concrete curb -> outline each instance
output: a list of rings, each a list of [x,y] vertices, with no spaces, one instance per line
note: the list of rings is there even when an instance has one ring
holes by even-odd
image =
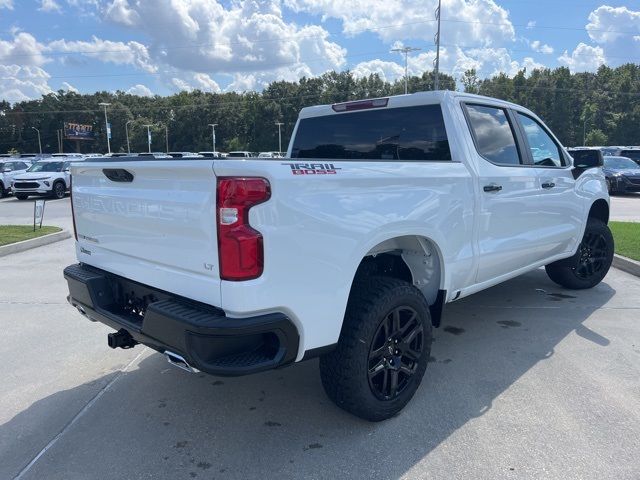
[[[640,276],[640,262],[634,260],[626,257],[615,254],[613,261],[613,266],[619,269],[636,276]]]
[[[27,240],[22,241],[3,246],[0,246],[0,257],[24,251],[46,245],[70,238],[72,236],[70,232],[66,230],[62,230],[62,231]]]

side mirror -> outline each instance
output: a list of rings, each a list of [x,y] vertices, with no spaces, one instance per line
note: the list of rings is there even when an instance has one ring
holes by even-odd
[[[595,150],[577,150],[569,151],[569,154],[573,157],[574,161],[573,177],[576,179],[588,169],[602,167],[604,162],[602,151],[593,149]]]
[[[574,167],[580,169],[585,169],[593,168],[602,167],[604,163],[602,152],[599,150],[578,150],[569,152],[574,159]]]
[[[10,168],[4,168],[3,170],[2,168],[2,173],[9,173],[13,170]]]

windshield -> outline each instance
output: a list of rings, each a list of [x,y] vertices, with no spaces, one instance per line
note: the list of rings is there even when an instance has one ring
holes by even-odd
[[[624,150],[620,152],[620,156],[630,158],[634,160],[640,160],[640,149],[636,150]]]
[[[64,162],[38,162],[31,166],[27,171],[30,172],[62,172]]]
[[[632,160],[628,158],[622,157],[604,157],[604,166],[609,169],[616,170],[635,169],[639,169],[638,165]]]

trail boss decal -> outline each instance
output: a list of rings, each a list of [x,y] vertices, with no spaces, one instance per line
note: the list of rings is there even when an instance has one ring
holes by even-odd
[[[285,165],[290,167],[292,175],[316,175],[333,174],[337,174],[337,170],[339,170],[342,168],[336,167],[332,164],[326,163],[325,164],[319,163],[283,163],[280,165]]]

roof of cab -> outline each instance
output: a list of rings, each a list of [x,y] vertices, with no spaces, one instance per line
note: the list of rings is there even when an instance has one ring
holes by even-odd
[[[502,106],[506,108],[515,108],[526,111],[523,107],[512,103],[494,98],[478,95],[452,91],[442,90],[436,91],[417,92],[410,94],[385,97],[378,98],[389,98],[386,107],[374,107],[371,109],[378,109],[415,106],[442,103],[456,99],[466,99],[479,102]],[[334,104],[328,104],[326,105],[321,105],[306,107],[301,110],[299,115],[299,119],[327,115],[352,113],[363,110],[357,110],[342,112],[337,112],[332,108]],[[377,99],[371,98],[338,103],[348,103],[365,101]]]

